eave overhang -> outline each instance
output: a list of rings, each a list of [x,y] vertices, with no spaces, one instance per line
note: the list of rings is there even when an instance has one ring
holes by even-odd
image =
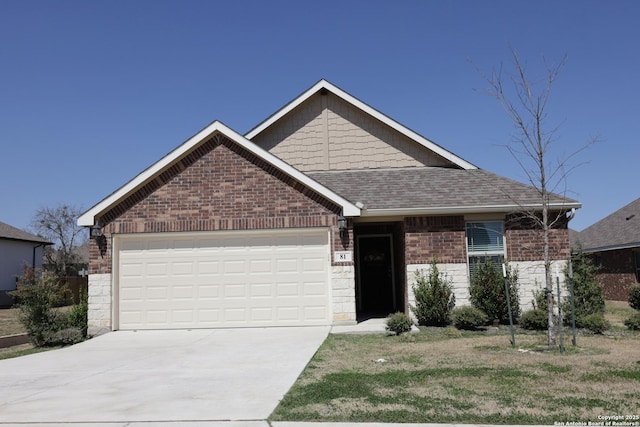
[[[456,215],[471,214],[494,213],[509,213],[539,211],[543,208],[541,205],[489,205],[485,206],[457,206],[426,207],[404,208],[370,209],[362,208],[361,217],[386,216],[408,216],[431,215]],[[552,211],[577,209],[583,206],[579,203],[563,203],[561,204],[550,204],[549,207]]]

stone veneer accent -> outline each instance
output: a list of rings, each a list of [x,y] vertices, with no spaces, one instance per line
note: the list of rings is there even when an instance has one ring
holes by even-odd
[[[331,267],[331,300],[334,324],[356,324],[355,274],[355,269],[353,265],[335,265]]]
[[[510,266],[518,271],[518,276],[520,304],[521,311],[526,311],[534,308],[532,302],[534,298],[532,291],[542,289],[546,286],[544,267],[543,261],[521,261],[519,262],[510,262]],[[569,294],[565,286],[564,273],[564,269],[567,264],[566,260],[557,260],[551,262],[551,268],[553,283],[553,289],[554,299],[557,295],[556,274],[555,276],[556,266],[560,274],[560,283],[561,295],[565,296]]]
[[[452,280],[452,285],[456,301],[456,306],[460,306],[469,305],[469,281],[468,277],[467,264],[453,263],[438,263],[437,266],[439,270]],[[411,264],[407,266],[407,291],[409,306],[415,305],[415,296],[412,288],[415,283],[415,273],[421,270],[426,275],[431,271],[431,264]]]
[[[88,335],[93,336],[102,334],[112,330],[112,291],[111,274],[89,274],[88,279]]]
[[[521,311],[532,310],[533,291],[544,288],[545,284],[544,263],[541,261],[523,261],[521,262],[511,262],[510,266],[518,271],[519,297]],[[438,269],[451,279],[456,299],[456,307],[470,305],[469,292],[470,279],[468,273],[468,264],[457,264],[437,263]],[[407,266],[407,289],[409,305],[415,305],[415,297],[412,288],[415,282],[415,272],[419,270],[423,271],[425,275],[429,273],[431,266],[430,264],[413,264]],[[556,265],[561,273],[560,278],[561,293],[564,297],[569,294],[565,286],[563,271],[568,261],[559,260],[552,262],[552,275],[554,282],[554,296],[557,295],[555,277]]]

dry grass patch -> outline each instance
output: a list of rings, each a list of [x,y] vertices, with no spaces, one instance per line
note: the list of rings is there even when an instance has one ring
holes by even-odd
[[[19,310],[16,308],[9,308],[5,309],[0,309],[0,336],[12,335],[16,334],[25,333],[26,331],[23,326],[18,319],[19,319]]]
[[[330,335],[273,415],[272,420],[346,421],[355,422],[433,422],[521,424],[548,424],[557,421],[598,421],[598,415],[634,414],[640,406],[640,340],[637,334],[622,337],[578,336],[578,347],[568,346],[565,354],[545,349],[546,335],[517,335],[515,349],[510,346],[508,336],[473,333],[460,334],[437,330],[418,333],[414,341],[379,335]]]
[[[624,321],[632,315],[636,311],[630,307],[629,303],[625,301],[609,301],[609,300],[605,302],[605,318],[611,323],[612,327],[620,329],[626,329]]]

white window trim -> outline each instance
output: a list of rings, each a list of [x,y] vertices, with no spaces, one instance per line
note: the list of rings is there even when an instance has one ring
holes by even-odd
[[[470,280],[471,276],[471,266],[470,257],[486,257],[501,256],[505,261],[507,257],[507,248],[505,232],[505,221],[502,219],[486,219],[484,220],[469,220],[465,221],[465,242],[467,254],[467,270]],[[490,223],[488,222],[500,223],[502,231],[502,250],[498,251],[470,251],[469,246],[469,240],[467,232],[468,228],[468,224],[475,223]]]

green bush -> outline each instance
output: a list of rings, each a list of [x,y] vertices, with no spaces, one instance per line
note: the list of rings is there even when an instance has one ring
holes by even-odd
[[[412,326],[413,322],[410,317],[406,314],[402,312],[396,312],[396,313],[389,315],[386,320],[386,330],[394,333],[398,335],[411,331]]]
[[[519,324],[523,329],[532,330],[548,330],[548,311],[538,308],[532,310],[526,311],[522,313],[519,319]]]
[[[598,269],[593,263],[590,258],[581,252],[572,255],[571,259],[573,270],[574,302],[575,306],[575,316],[577,326],[586,317],[590,315],[597,314],[604,315],[605,309],[605,302],[603,294],[602,287],[598,282],[596,276]],[[564,319],[569,322],[572,316],[571,309],[571,302],[569,298],[564,298],[562,309]],[[570,289],[570,283],[568,275],[568,265],[565,269],[565,283],[568,290]]]
[[[81,342],[85,339],[86,335],[84,335],[81,329],[76,327],[69,327],[60,330],[54,333],[50,340],[50,345],[72,345]]]
[[[624,321],[625,326],[629,329],[632,330],[640,330],[640,311],[639,311],[630,316],[629,318]]]
[[[505,280],[502,273],[502,266],[496,263],[490,258],[485,258],[485,260],[476,264],[471,277],[470,291],[470,298],[472,305],[487,314],[490,320],[498,319],[501,323],[506,323],[509,321],[507,300],[505,292]],[[510,285],[509,288],[512,314],[514,319],[518,318],[520,312],[518,290],[518,278],[517,271],[513,270],[507,266],[507,279]]]
[[[67,325],[72,328],[75,328],[79,330],[83,338],[87,337],[88,314],[88,304],[87,295],[83,292],[80,296],[80,303],[73,305],[67,313]]]
[[[534,309],[539,309],[546,312],[548,311],[548,304],[546,288],[540,288],[533,291],[534,300],[533,303]]]
[[[87,303],[85,295],[80,304],[74,306],[66,314],[58,309],[66,295],[67,289],[57,276],[49,272],[41,272],[26,268],[18,282],[17,289],[11,293],[16,297],[19,311],[19,319],[25,328],[31,342],[37,347],[72,344],[80,341],[86,336],[87,322]]]
[[[484,312],[472,306],[465,306],[454,308],[451,313],[451,319],[454,326],[459,329],[470,330],[474,330],[481,326],[486,325],[489,320],[488,316]]]
[[[630,292],[629,301],[629,305],[636,310],[640,310],[640,285],[635,285],[631,287]]]
[[[443,326],[450,323],[450,315],[451,311],[455,305],[455,296],[452,288],[451,281],[444,273],[440,272],[437,266],[437,258],[434,258],[431,264],[431,268],[428,277],[421,271],[417,271],[415,275],[415,283],[412,287],[415,297],[416,305],[410,307],[420,324],[432,326]]]
[[[32,343],[36,346],[42,346],[50,344],[56,332],[65,327],[66,317],[55,308],[64,296],[64,289],[56,276],[47,272],[40,272],[26,268],[17,285],[17,290],[11,293],[16,297],[19,313],[19,319],[25,328]]]
[[[580,327],[587,329],[593,333],[600,334],[605,331],[611,328],[611,326],[607,320],[605,319],[603,314],[599,313],[594,313],[580,318],[580,322],[579,326],[576,318],[576,324]]]

